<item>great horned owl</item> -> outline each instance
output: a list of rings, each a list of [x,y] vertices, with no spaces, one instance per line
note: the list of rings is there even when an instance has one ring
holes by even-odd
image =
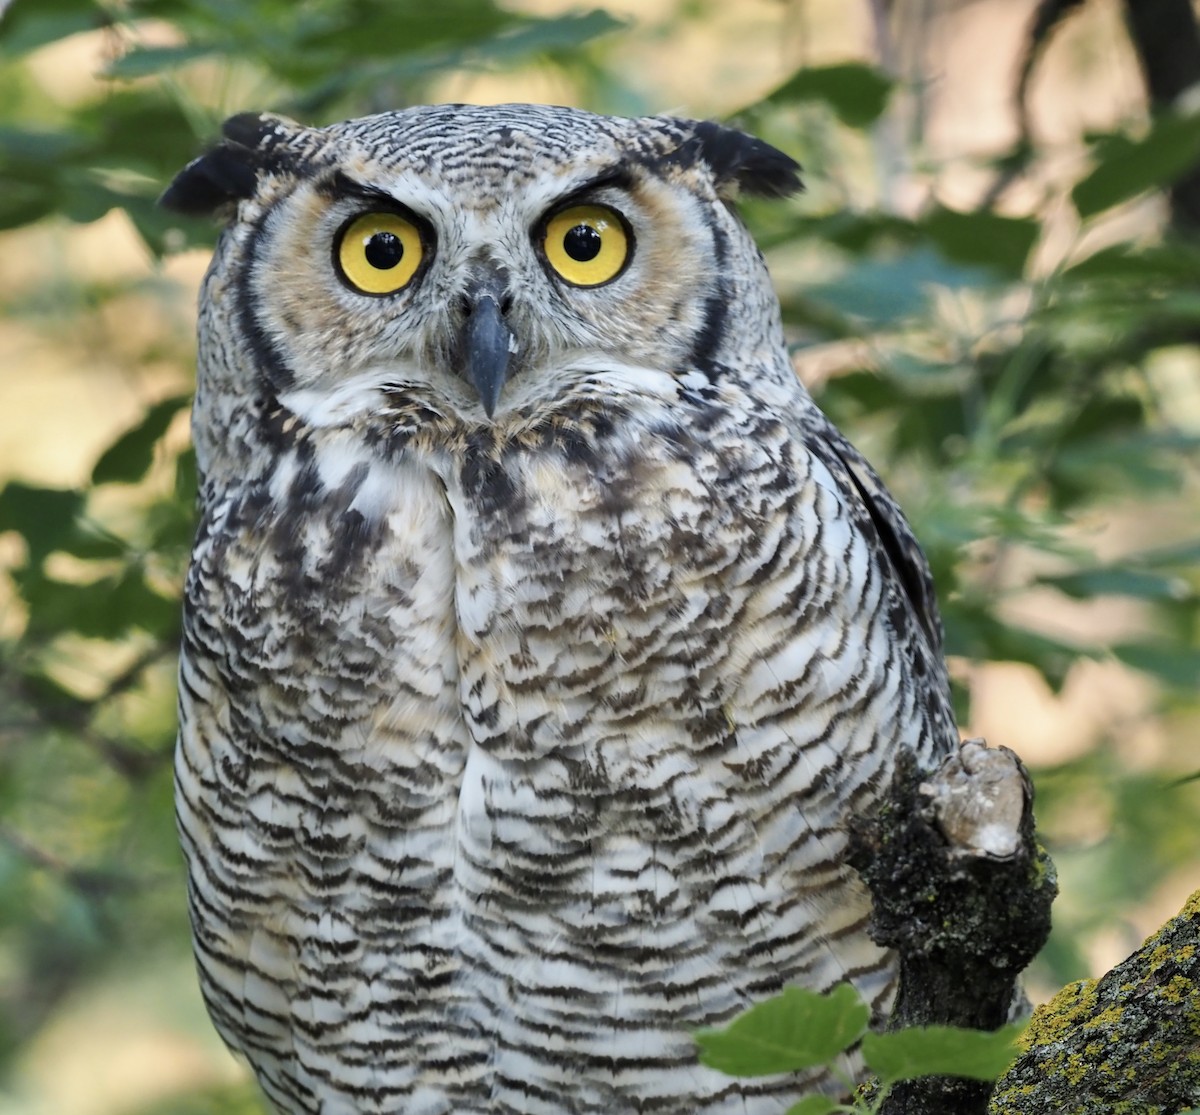
[[[844,861],[847,819],[872,809],[902,747],[929,763],[956,743],[928,569],[905,521],[871,469],[819,411],[793,374],[766,266],[732,206],[737,194],[783,196],[799,188],[796,163],[764,142],[715,124],[668,118],[620,119],[557,107],[444,105],[391,112],[316,130],[270,115],[231,118],[220,144],[185,168],[163,197],[166,205],[227,220],[201,294],[199,371],[194,420],[202,512],[186,589],[176,793],[200,981],[218,1031],[248,1058],[273,1104],[287,1113],[766,1115],[834,1083],[816,1074],[734,1081],[698,1065],[690,1030],[720,1023],[791,982],[822,990],[848,978],[885,1013],[894,967],[866,935],[868,897]]]

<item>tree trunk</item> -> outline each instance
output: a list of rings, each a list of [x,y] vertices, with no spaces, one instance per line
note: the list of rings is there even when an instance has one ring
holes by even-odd
[[[1200,31],[1191,0],[1125,0],[1126,19],[1153,109],[1157,110],[1171,107],[1180,95],[1200,82]],[[1169,192],[1172,220],[1177,226],[1200,231],[1200,164],[1171,186]]]

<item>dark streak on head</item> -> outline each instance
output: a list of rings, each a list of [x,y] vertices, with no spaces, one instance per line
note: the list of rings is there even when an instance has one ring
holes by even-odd
[[[352,198],[360,200],[368,204],[384,207],[395,207],[399,205],[396,199],[386,191],[378,187],[364,183],[352,178],[339,169],[327,174],[316,183],[315,187],[318,192],[333,200]]]
[[[255,223],[247,239],[244,258],[236,276],[238,317],[244,339],[251,352],[252,364],[264,381],[263,387],[275,393],[287,390],[294,382],[294,375],[278,347],[269,336],[256,311],[260,297],[254,281],[258,271],[258,255],[264,236],[264,226],[270,215],[269,211]]]
[[[728,261],[728,240],[725,231],[719,225],[713,224],[713,251],[712,272],[715,278],[716,288],[705,301],[703,311],[703,322],[694,339],[691,350],[691,360],[696,368],[704,370],[711,378],[723,343],[729,307],[732,301],[731,292],[725,278]]]

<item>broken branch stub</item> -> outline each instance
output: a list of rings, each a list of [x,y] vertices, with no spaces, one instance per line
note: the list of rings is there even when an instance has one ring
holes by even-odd
[[[851,861],[870,889],[873,901],[871,933],[876,942],[899,953],[899,985],[889,1029],[936,1024],[993,1031],[1008,1021],[1017,998],[1018,976],[1045,943],[1050,929],[1050,906],[1058,890],[1053,863],[1035,841],[1031,780],[1017,756],[1005,748],[989,749],[982,740],[967,740],[933,772],[920,771],[911,756],[903,756],[881,809],[851,832]],[[881,1115],[968,1115],[985,1112],[991,1084],[951,1077],[928,1077],[895,1085],[885,1102]]]

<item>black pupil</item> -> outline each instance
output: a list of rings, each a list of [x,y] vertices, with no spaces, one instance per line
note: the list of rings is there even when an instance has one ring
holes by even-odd
[[[578,262],[587,262],[593,260],[600,252],[602,244],[602,239],[599,232],[591,226],[581,223],[567,231],[563,240],[563,248],[569,257]]]
[[[364,251],[367,262],[375,269],[388,270],[398,265],[404,256],[403,244],[398,236],[391,232],[377,232],[368,239]]]

